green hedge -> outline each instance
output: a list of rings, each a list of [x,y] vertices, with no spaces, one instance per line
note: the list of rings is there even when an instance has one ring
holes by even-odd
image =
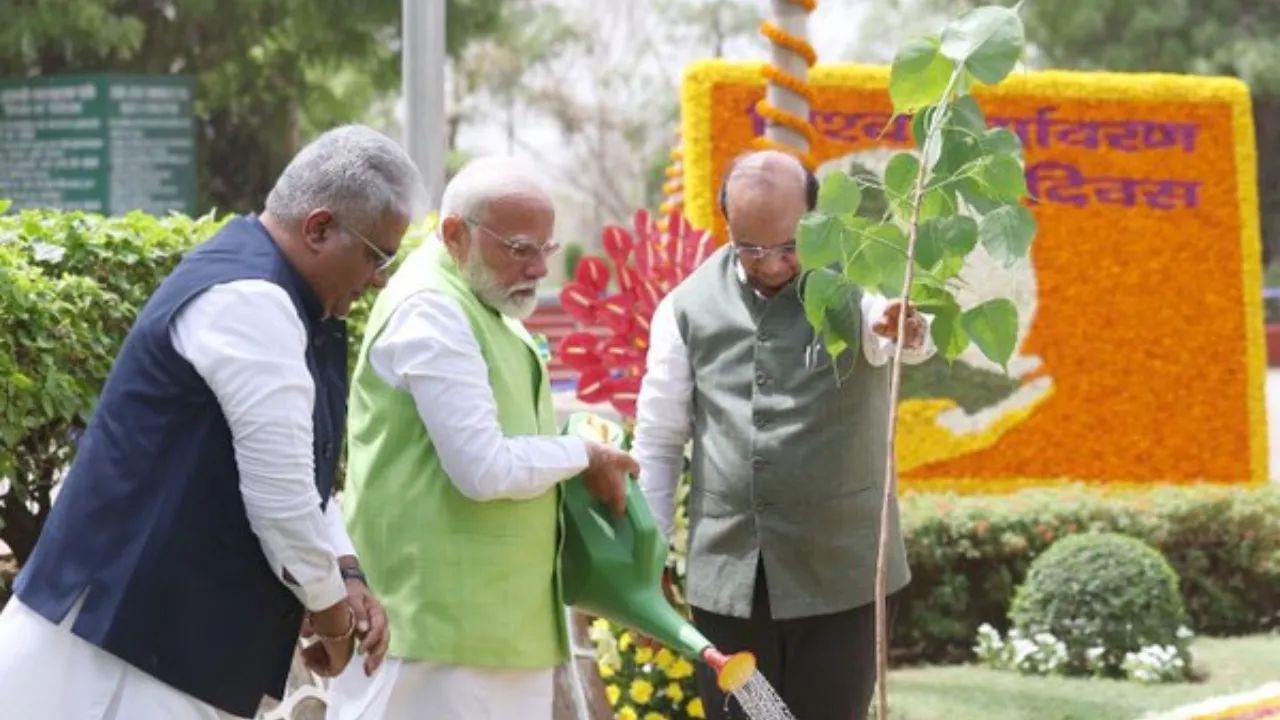
[[[161,218],[139,213],[114,218],[78,212],[38,211],[4,214],[6,203],[0,199],[0,477],[11,479],[11,488],[0,497],[0,539],[10,546],[19,564],[29,555],[48,512],[50,492],[73,457],[75,442],[93,408],[103,383],[139,308],[186,252],[213,234],[230,216],[190,218],[178,215]],[[353,309],[350,319],[352,368],[371,299],[367,296]],[[434,223],[431,219],[414,226],[399,257],[421,242]]]
[[[1164,487],[1142,492],[1110,493],[1081,486],[997,496],[906,495],[902,500],[903,524],[912,576],[891,642],[894,665],[918,662],[939,663],[972,659],[978,628],[985,623],[1007,633],[1010,604],[1031,563],[1057,538],[1093,529],[1135,536],[1160,550],[1180,576],[1181,590],[1193,631],[1201,635],[1227,635],[1263,632],[1280,627],[1280,485],[1246,488],[1211,486]],[[701,717],[700,709],[686,707],[696,691],[692,678],[651,655],[641,657],[630,633],[599,620],[591,632],[614,711],[643,718],[648,711],[673,720]],[[687,479],[679,488],[675,543],[679,549],[687,537],[683,502],[687,494]],[[678,549],[670,563],[677,571],[677,589],[683,586],[683,560]]]
[[[1014,591],[1026,574],[1030,562],[1056,538],[1088,529],[1121,533],[1139,538],[1162,552],[1178,574],[1193,630],[1198,634],[1229,635],[1264,631],[1280,627],[1280,486],[1237,488],[1207,485],[1163,488],[1141,493],[1109,493],[1082,488],[1028,491],[1006,496],[945,497],[910,494],[903,499],[904,527],[914,580],[906,592],[906,603],[895,633],[895,645],[904,657],[969,656],[976,628],[984,622],[1007,631],[1007,613]]]
[[[49,509],[49,493],[70,460],[76,443],[121,343],[138,310],[154,288],[189,248],[212,234],[223,222],[214,216],[158,218],[140,213],[110,218],[85,213],[28,211],[0,217],[0,395],[0,476],[11,479],[11,487],[0,500],[0,537],[11,547],[19,563],[29,554]]]

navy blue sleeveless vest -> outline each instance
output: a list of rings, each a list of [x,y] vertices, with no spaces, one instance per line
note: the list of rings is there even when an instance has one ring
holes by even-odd
[[[242,279],[263,279],[282,287],[291,297],[310,339],[305,359],[316,386],[314,417],[316,484],[324,506],[330,497],[345,420],[347,344],[345,321],[324,318],[320,300],[290,264],[256,218],[235,218],[183,259],[141,310],[114,364],[37,545],[16,580],[15,595],[52,622],[60,623],[83,593],[85,600],[72,632],[177,689],[233,715],[254,716],[264,695],[281,697],[305,609],[271,568],[246,517],[229,426],[211,389],[170,343],[170,325],[178,309],[208,287]]]

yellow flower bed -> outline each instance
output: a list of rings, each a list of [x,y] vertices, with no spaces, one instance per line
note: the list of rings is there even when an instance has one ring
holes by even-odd
[[[1247,87],[1233,79],[1147,74],[1054,72],[1027,73],[975,93],[990,120],[1023,137],[1029,188],[1042,201],[1032,206],[1040,228],[1033,250],[1036,311],[1020,352],[1041,358],[1042,366],[1019,381],[1048,377],[1052,388],[1020,407],[1009,408],[977,429],[951,430],[938,419],[955,405],[948,399],[906,399],[901,406],[899,464],[904,490],[998,491],[1067,480],[1138,486],[1161,482],[1262,483],[1268,478],[1263,379],[1265,367],[1254,135]],[[721,242],[725,231],[714,201],[723,172],[732,158],[749,148],[764,126],[754,108],[764,95],[763,63],[710,60],[691,64],[681,88],[685,212],[694,225],[711,228]],[[812,152],[819,164],[876,147],[910,148],[909,117],[892,122],[885,67],[818,64],[809,77],[815,99],[811,119],[818,138]]]

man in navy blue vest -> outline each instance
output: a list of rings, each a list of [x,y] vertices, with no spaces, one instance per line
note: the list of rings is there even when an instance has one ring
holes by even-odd
[[[280,698],[304,620],[318,640],[303,653],[309,667],[328,676],[343,670],[359,642],[370,674],[386,651],[388,633],[382,609],[367,591],[335,504],[329,501],[343,436],[347,387],[345,314],[364,290],[381,285],[422,194],[421,180],[413,163],[393,141],[365,127],[349,126],[327,132],[301,151],[280,176],[260,216],[232,218],[214,237],[188,254],[140,311],[114,365],[38,543],[16,581],[14,596],[0,615],[0,692],[5,720],[208,720],[255,715],[265,694]]]

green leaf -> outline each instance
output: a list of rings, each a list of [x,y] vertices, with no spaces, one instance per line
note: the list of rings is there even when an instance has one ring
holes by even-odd
[[[798,225],[796,238],[798,259],[802,268],[809,269],[824,267],[842,259],[843,253],[841,242],[844,230],[844,224],[840,218],[828,215],[821,212],[812,212],[805,215]]]
[[[907,238],[900,228],[891,223],[872,227],[857,236],[855,248],[848,259],[845,268],[845,278],[861,287],[874,290],[888,297],[900,295],[906,268],[906,252]]]
[[[910,295],[910,300],[920,312],[934,314],[952,309],[958,315],[960,306],[950,292],[943,287],[932,284],[917,276],[917,281],[913,285]]]
[[[835,359],[847,348],[860,348],[860,337],[857,332],[849,332],[848,323],[839,321],[851,314],[851,294],[845,280],[838,272],[825,268],[820,268],[807,274],[803,285],[802,300],[806,317],[811,325],[822,334],[827,351]]]
[[[986,132],[988,128],[984,113],[975,99],[970,95],[963,95],[953,102],[951,108],[950,124],[956,128],[965,131],[972,136],[980,136]]]
[[[1027,208],[1019,204],[1002,206],[985,215],[978,225],[978,236],[983,246],[990,256],[1005,268],[1010,268],[1026,256],[1037,231],[1037,222],[1032,212]]]
[[[895,115],[910,114],[921,108],[937,103],[943,98],[955,69],[955,64],[939,53],[940,40],[930,37],[910,39],[899,49],[893,61],[890,74],[889,93]]]
[[[1018,326],[1017,308],[1012,301],[1002,298],[997,298],[965,311],[961,316],[961,326],[986,357],[1006,371],[1008,361],[1012,355],[1017,338]]]
[[[1024,169],[1017,159],[1008,155],[994,155],[982,158],[978,171],[978,179],[983,183],[985,191],[992,197],[1007,202],[1017,201],[1028,194]]]
[[[892,157],[886,167],[884,179],[885,194],[892,210],[900,219],[908,222],[911,218],[915,188],[918,175],[921,170],[920,161],[913,155],[906,152],[899,152]]]
[[[983,153],[989,155],[1005,154],[1013,156],[1019,160],[1023,159],[1023,145],[1018,135],[1006,128],[990,128],[982,133],[980,139],[980,145]]]
[[[939,49],[940,54],[960,65],[982,83],[993,85],[1002,81],[1014,68],[1021,57],[1026,40],[1023,24],[1014,9],[996,6],[984,6],[970,10],[951,22],[943,32]]]
[[[0,199],[0,214],[5,214],[12,205],[12,201],[7,199]]]
[[[934,316],[930,324],[930,335],[939,352],[948,362],[952,362],[967,349],[970,339],[964,330],[960,321],[961,315],[958,304],[942,305],[931,311]]]
[[[922,222],[918,228],[915,252],[917,262],[932,273],[947,278],[957,276],[963,266],[964,258],[976,246],[979,236],[979,225],[971,218],[960,215],[952,215],[931,218]]]
[[[1005,205],[998,200],[991,198],[978,180],[974,177],[966,177],[958,180],[955,185],[958,194],[974,214],[981,217]]]
[[[827,174],[820,184],[818,203],[818,211],[827,215],[843,215],[856,213],[861,203],[861,188],[853,177],[841,170]]]

